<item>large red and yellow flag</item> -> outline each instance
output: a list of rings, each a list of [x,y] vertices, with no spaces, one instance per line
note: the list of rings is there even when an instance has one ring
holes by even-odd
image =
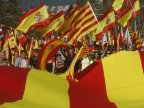
[[[16,29],[17,30],[21,31],[22,32],[26,33],[31,26],[46,19],[46,17],[47,19],[49,15],[48,14],[47,9],[45,4],[43,4],[39,6],[31,10],[30,10],[24,14],[20,20],[20,21]]]
[[[135,0],[135,2],[134,2],[125,9],[117,18],[117,22],[123,26],[123,27],[127,27],[129,24],[131,20],[132,19],[138,15],[140,14],[140,9],[139,0]]]
[[[72,26],[71,24],[70,29],[69,31],[66,35],[68,41],[72,44],[74,44],[75,41],[79,40],[92,31],[98,26],[96,26],[98,22],[98,21],[95,15],[94,14],[92,9],[89,3],[88,3],[82,7],[76,15],[72,22]]]
[[[56,55],[56,53],[60,48],[64,47],[68,47],[68,44],[63,41],[59,39],[54,39],[50,41],[44,45],[40,52],[42,53],[39,53],[38,60],[38,64],[39,68],[45,70],[46,68],[46,64],[48,60],[54,56],[55,53]]]
[[[116,28],[115,27],[115,15],[114,10],[115,9],[111,8],[101,17],[103,18],[100,18],[98,25],[97,23],[97,28],[95,34],[95,35],[97,39],[98,40],[102,38],[104,34],[105,33],[106,33],[112,29]]]
[[[117,14],[120,14],[122,11],[122,7],[124,3],[129,2],[129,0],[114,0],[112,7],[113,7]]]
[[[46,108],[143,108],[144,106],[144,76],[144,52],[140,52],[134,51],[136,52],[121,52],[113,55],[101,60],[96,63],[91,65],[82,72],[75,75],[75,78],[78,79],[78,82],[74,82],[68,78],[67,80],[53,74],[45,72],[40,70],[30,69],[11,67],[4,66],[0,67],[0,100],[1,108],[41,108],[39,107]]]
[[[77,6],[73,8],[69,10],[69,11],[64,18],[64,22],[61,27],[57,30],[57,32],[63,34],[63,35],[69,31],[70,31],[71,27],[71,25],[74,23],[72,23],[78,13],[80,9],[80,6]]]
[[[47,37],[48,34],[54,30],[55,31],[56,31],[61,27],[64,22],[64,13],[65,12],[61,11],[60,12],[56,14],[51,17],[50,17],[45,21],[42,22],[46,24],[47,21],[47,25],[46,26],[41,28],[40,30],[39,28],[39,31],[42,35],[43,37]]]

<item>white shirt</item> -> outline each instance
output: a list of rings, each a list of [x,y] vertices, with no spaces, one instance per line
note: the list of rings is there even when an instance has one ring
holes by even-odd
[[[84,56],[81,62],[82,66],[82,70],[83,70],[90,65],[90,61],[88,57],[85,58]]]

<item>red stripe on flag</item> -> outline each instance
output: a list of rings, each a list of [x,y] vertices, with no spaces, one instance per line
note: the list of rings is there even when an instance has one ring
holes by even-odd
[[[74,35],[75,34],[81,29],[81,27],[90,22],[95,18],[93,16],[89,18],[82,23],[80,27],[76,29],[69,35],[67,40],[70,41],[68,40],[72,40],[71,39]],[[94,23],[97,24],[97,22]]]
[[[1,69],[0,74],[0,104],[2,104],[8,102],[13,102],[19,100],[23,98],[23,95],[25,87],[27,75],[29,71],[29,69],[19,68],[4,66],[0,66],[0,71]]]
[[[90,69],[88,70],[86,69],[78,75],[76,77],[81,79],[76,83],[69,81],[70,86],[69,90],[70,102],[70,108],[116,108],[116,106],[115,104],[110,102],[107,97],[106,90],[105,80],[104,75],[102,64],[103,63],[99,62],[93,68],[87,67]]]
[[[144,51],[143,51],[138,54],[140,54],[141,62],[143,70],[144,72]]]

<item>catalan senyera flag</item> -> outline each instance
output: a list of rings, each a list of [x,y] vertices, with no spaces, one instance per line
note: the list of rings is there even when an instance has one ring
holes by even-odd
[[[104,34],[105,33],[106,33],[112,29],[116,28],[115,27],[115,15],[114,10],[115,9],[111,8],[99,19],[99,23],[97,25],[97,29],[95,33],[96,39],[97,40],[101,39]]]
[[[61,75],[61,76],[66,78],[66,77],[70,75],[70,77],[73,79],[71,80],[75,80],[73,76],[74,76],[74,67],[78,59],[80,59],[86,55],[90,54],[89,53],[89,49],[87,45],[83,45],[78,52],[71,63],[71,64],[69,68],[64,75]]]
[[[16,26],[16,30],[20,31],[24,33],[26,33],[32,25],[33,25],[46,19],[46,17],[47,19],[49,15],[48,14],[47,9],[45,4],[43,4],[39,6],[31,10],[30,10],[23,15],[17,27]]]
[[[72,26],[69,27],[71,27],[69,32],[67,34],[67,40],[70,42],[68,43],[74,44],[75,41],[79,40],[89,33],[94,30],[97,26],[96,26],[98,22],[97,18],[95,17],[91,7],[89,3],[88,3],[82,7],[79,11],[76,16],[73,20],[72,22]]]
[[[42,35],[44,37],[48,37],[46,36],[54,30],[55,31],[56,31],[61,27],[64,22],[64,13],[65,12],[61,11],[60,12],[52,16],[45,20],[45,21],[39,23],[38,25],[41,25],[41,23],[45,26],[43,28],[42,26],[39,30],[39,31]]]
[[[129,24],[131,20],[132,19],[139,14],[140,14],[140,11],[139,0],[135,0],[135,2],[134,2],[125,9],[121,14],[121,16],[120,14],[117,18],[117,22],[123,26],[123,27],[127,27]]]
[[[80,8],[80,6],[75,6],[77,7],[74,7],[68,12],[64,18],[64,22],[61,27],[56,31],[59,33],[64,34],[68,32],[69,30],[70,32],[71,27],[73,23],[72,24],[73,21],[76,17],[79,12]]]
[[[135,45],[136,49],[140,49],[142,46],[140,42],[140,40],[138,34],[139,34],[138,31],[136,31],[133,36],[132,39],[132,41]]]
[[[70,79],[64,79],[56,75],[40,70],[21,68],[2,66],[0,66],[0,100],[1,108],[60,108],[144,108],[144,78],[143,79],[144,73],[144,52],[129,52],[123,51],[105,58],[93,64],[81,72],[74,75],[74,77],[79,81],[75,82]]]
[[[68,47],[68,44],[63,41],[59,39],[52,39],[52,40],[46,43],[40,51],[42,53],[39,53],[38,60],[38,64],[39,68],[45,70],[46,68],[46,64],[49,59],[54,56],[54,55],[60,48],[64,47]]]

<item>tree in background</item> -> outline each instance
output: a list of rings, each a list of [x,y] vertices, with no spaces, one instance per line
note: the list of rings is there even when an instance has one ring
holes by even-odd
[[[18,2],[15,0],[1,0],[0,3],[0,23],[8,26],[15,27],[17,23],[19,20],[20,14],[21,16],[22,11],[18,5]]]

